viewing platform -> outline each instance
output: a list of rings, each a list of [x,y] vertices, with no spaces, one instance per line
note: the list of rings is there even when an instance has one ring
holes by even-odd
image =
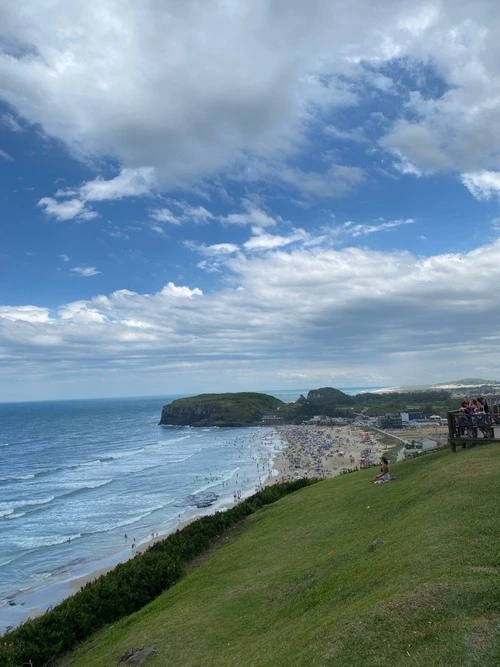
[[[448,440],[452,452],[456,452],[458,444],[464,449],[468,446],[480,444],[496,443],[500,443],[500,422],[499,415],[498,406],[493,406],[493,413],[468,413],[462,410],[458,410],[447,413],[448,429]]]

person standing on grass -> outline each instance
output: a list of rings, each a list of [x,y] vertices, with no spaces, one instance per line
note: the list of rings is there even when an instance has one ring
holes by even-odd
[[[377,483],[381,483],[385,482],[390,481],[391,478],[389,472],[388,459],[383,455],[380,460],[381,460],[381,468],[380,473],[375,476],[373,482]]]

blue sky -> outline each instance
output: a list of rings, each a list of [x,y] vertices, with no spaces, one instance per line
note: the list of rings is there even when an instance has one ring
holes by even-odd
[[[496,42],[499,19],[494,3],[392,1],[337,3],[324,0],[277,2],[268,0],[135,2],[107,0],[36,2],[25,0],[0,11],[0,400],[181,393],[307,386],[392,386],[435,382],[468,376],[499,377],[499,308],[494,297],[500,264],[498,196],[500,192],[500,50]]]

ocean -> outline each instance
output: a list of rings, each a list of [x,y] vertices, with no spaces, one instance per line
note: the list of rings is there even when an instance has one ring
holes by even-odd
[[[284,446],[277,431],[270,427],[226,428],[158,427],[162,407],[178,396],[159,397],[54,401],[0,404],[0,632],[25,620],[34,609],[43,610],[69,594],[68,582],[75,578],[118,563],[132,556],[134,547],[148,541],[154,533],[167,534],[189,518],[214,511],[233,502],[235,492],[248,497],[272,472],[273,457]],[[308,390],[267,391],[284,401],[293,401]],[[205,509],[196,506],[205,499],[213,504]]]

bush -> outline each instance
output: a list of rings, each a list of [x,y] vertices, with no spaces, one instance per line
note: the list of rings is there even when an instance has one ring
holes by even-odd
[[[300,479],[267,487],[230,509],[201,518],[153,545],[143,553],[120,565],[94,582],[87,584],[82,590],[38,618],[28,621],[0,639],[0,665],[7,667],[17,667],[24,664],[41,667],[63,652],[69,651],[96,631],[142,608],[178,581],[191,561],[205,551],[222,533],[265,505],[271,504],[282,497],[319,480]]]

